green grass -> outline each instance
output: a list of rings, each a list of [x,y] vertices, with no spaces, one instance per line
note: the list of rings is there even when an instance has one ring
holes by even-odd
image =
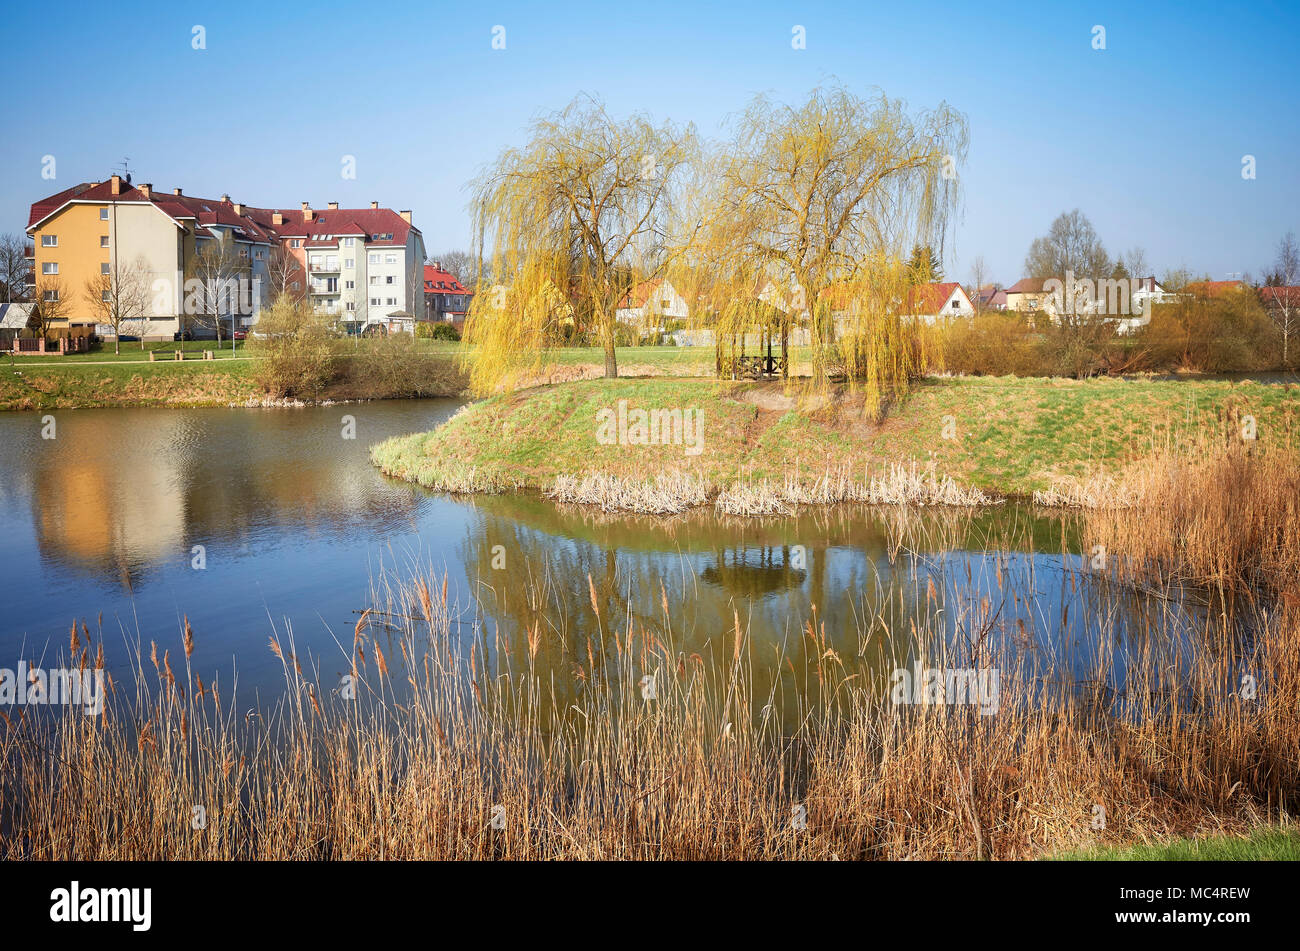
[[[0,365],[0,410],[39,410],[115,406],[224,406],[260,394],[252,378],[252,361],[242,360],[224,362],[189,360],[154,363],[122,361],[100,364],[55,363]]]
[[[7,363],[22,365],[46,365],[113,362],[137,362],[148,363],[150,351],[158,351],[160,360],[165,352],[166,359],[173,359],[172,354],[178,347],[184,350],[187,359],[202,360],[203,350],[214,350],[214,359],[246,358],[250,355],[244,349],[244,341],[239,341],[233,355],[228,340],[222,342],[220,350],[215,341],[187,341],[183,343],[167,341],[145,343],[143,352],[139,342],[122,342],[119,353],[115,353],[111,344],[104,344],[86,353],[62,355],[52,354],[42,356],[5,354],[3,358]]]
[[[1092,849],[1080,850],[1048,856],[1051,860],[1085,861],[1300,861],[1300,832],[1288,828],[1262,827],[1245,837],[1219,836],[1203,838],[1183,838],[1151,844],[1105,846]]]
[[[892,462],[934,463],[939,474],[998,495],[1028,495],[1063,478],[1082,478],[1101,469],[1114,470],[1144,458],[1159,446],[1231,437],[1242,414],[1256,418],[1259,448],[1300,446],[1300,386],[1223,381],[1155,381],[970,378],[928,380],[877,426],[849,403],[830,411],[809,412],[771,402],[764,409],[744,397],[756,391],[780,398],[778,384],[732,384],[707,379],[657,378],[578,381],[493,397],[476,404],[434,432],[393,440],[375,448],[374,459],[384,470],[426,485],[461,483],[467,470],[490,483],[546,488],[559,476],[600,472],[622,477],[642,477],[671,468],[697,473],[713,484],[768,478],[782,481],[794,471],[813,476],[844,466],[873,472]],[[697,409],[703,413],[704,451],[698,456],[685,455],[681,446],[600,445],[596,438],[596,416],[600,409],[615,407],[622,398],[632,407]]]

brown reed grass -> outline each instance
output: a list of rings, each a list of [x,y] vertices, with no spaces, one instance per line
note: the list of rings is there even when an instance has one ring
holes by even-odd
[[[12,859],[1014,859],[1101,842],[1143,842],[1170,835],[1244,830],[1261,822],[1289,821],[1300,802],[1300,614],[1285,605],[1295,591],[1296,483],[1284,463],[1229,455],[1151,478],[1141,522],[1090,515],[1089,531],[1127,554],[1129,569],[1099,583],[1094,625],[1108,632],[1107,603],[1134,578],[1170,596],[1176,587],[1204,581],[1240,594],[1236,624],[1210,613],[1189,650],[1162,637],[1147,637],[1120,657],[1113,637],[1102,637],[1068,690],[1049,688],[1059,675],[1028,652],[1008,653],[993,635],[997,620],[987,602],[958,609],[963,640],[946,639],[943,595],[928,585],[903,632],[863,622],[857,655],[883,650],[884,668],[855,667],[851,650],[831,642],[815,606],[797,638],[768,658],[750,637],[742,614],[703,651],[688,645],[665,596],[662,621],[605,613],[596,632],[566,632],[561,624],[529,626],[518,649],[486,633],[465,650],[454,635],[459,614],[433,579],[379,581],[338,672],[354,672],[355,700],[320,662],[299,664],[291,628],[272,637],[269,646],[283,664],[286,691],[274,707],[254,712],[237,706],[232,691],[178,689],[167,659],[136,665],[134,690],[115,690],[102,716],[11,717],[0,730],[0,854]],[[985,717],[969,706],[893,704],[879,674],[908,664],[1000,670],[999,710]],[[206,827],[191,824],[195,804],[206,809]],[[603,605],[589,577],[593,612]],[[1260,688],[1246,697],[1243,673]],[[1109,692],[1123,665],[1123,690]],[[1091,824],[1101,806],[1106,827]],[[791,822],[801,807],[808,825]]]

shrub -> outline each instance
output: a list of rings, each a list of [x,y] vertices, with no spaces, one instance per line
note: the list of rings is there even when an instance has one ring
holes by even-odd
[[[314,312],[307,303],[283,295],[259,317],[255,335],[248,346],[263,358],[254,363],[254,378],[271,398],[319,398],[321,391],[334,380],[337,369],[336,339],[327,318]]]
[[[1212,297],[1199,294],[1183,298],[1175,303],[1153,307],[1152,320],[1137,332],[1137,340],[1151,351],[1153,361],[1157,366],[1197,372],[1216,373],[1266,369],[1277,364],[1277,332],[1254,294],[1243,290]]]
[[[1004,375],[1033,376],[1048,373],[1039,337],[1030,327],[1024,315],[1014,311],[989,311],[949,322],[940,329],[943,364],[948,371],[961,374],[1000,376]]]

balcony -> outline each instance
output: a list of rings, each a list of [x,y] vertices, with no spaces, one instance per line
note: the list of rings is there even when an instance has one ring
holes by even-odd
[[[310,292],[313,296],[327,296],[338,295],[340,292],[336,282],[328,282],[324,283],[318,282],[312,282]]]
[[[339,273],[341,269],[336,261],[334,264],[315,264],[309,262],[309,268],[312,273]]]

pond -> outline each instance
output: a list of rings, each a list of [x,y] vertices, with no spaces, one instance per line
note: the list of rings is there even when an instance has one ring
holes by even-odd
[[[251,701],[283,689],[281,664],[267,647],[271,634],[292,635],[298,653],[323,659],[321,671],[342,671],[360,612],[369,606],[396,612],[383,596],[384,586],[419,574],[447,587],[459,638],[484,644],[494,663],[527,664],[527,635],[544,617],[547,636],[563,647],[547,656],[557,671],[586,663],[584,643],[635,627],[654,632],[668,615],[683,656],[717,657],[737,621],[748,630],[751,657],[770,677],[802,678],[829,649],[844,667],[878,675],[917,659],[917,630],[936,623],[950,642],[996,641],[1050,670],[1064,671],[1117,644],[1121,676],[1125,645],[1155,636],[1181,640],[1204,623],[1204,611],[1192,600],[1151,597],[1107,583],[1075,517],[1012,504],[978,510],[833,508],[780,519],[732,520],[705,510],[673,519],[624,516],[556,505],[534,494],[456,499],[383,477],[369,462],[368,447],[388,436],[433,428],[460,409],[457,400],[420,400],[284,409],[112,409],[56,412],[52,435],[37,413],[0,415],[0,561],[4,566],[4,605],[0,620],[0,668],[56,657],[74,619],[103,632],[107,665],[117,678],[130,667],[136,644],[179,657],[184,618],[195,630],[194,670],[249,692]]]

